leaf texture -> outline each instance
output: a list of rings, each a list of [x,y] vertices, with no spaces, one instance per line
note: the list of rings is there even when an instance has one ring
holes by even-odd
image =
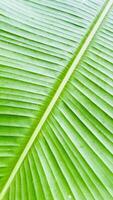
[[[99,21],[101,14],[111,1],[104,2],[104,1],[68,1],[35,1],[13,0],[0,2],[1,21],[0,26],[0,179],[1,199],[8,200],[70,200],[94,200],[113,199],[113,149],[112,145],[113,141],[113,68],[113,44],[113,11],[112,7],[95,34],[76,67],[76,69],[58,97],[58,101],[54,102],[54,107],[48,115],[41,128],[38,134],[35,129],[39,123],[62,83],[63,78],[65,77],[94,27],[95,23]],[[25,152],[26,146],[32,138],[34,131],[36,132],[36,139],[30,144]],[[20,160],[23,151],[25,156]]]

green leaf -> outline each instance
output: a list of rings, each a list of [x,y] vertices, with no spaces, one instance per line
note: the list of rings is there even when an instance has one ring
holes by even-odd
[[[113,0],[104,1],[102,0],[75,0],[18,0],[1,0],[0,5],[0,193],[0,200],[107,200],[113,200],[113,5]]]

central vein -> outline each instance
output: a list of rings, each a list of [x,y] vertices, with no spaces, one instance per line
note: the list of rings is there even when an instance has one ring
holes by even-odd
[[[101,12],[101,13],[99,16],[99,17],[94,25],[90,31],[89,34],[84,42],[84,43],[79,51],[77,55],[73,61],[65,76],[59,86],[56,92],[51,100],[51,101],[48,106],[39,122],[32,135],[25,148],[20,157],[8,179],[0,195],[0,200],[3,198],[6,192],[14,178],[17,172],[24,160],[29,151],[33,144],[36,138],[42,127],[47,119],[53,108],[56,102],[60,96],[65,86],[69,80],[75,69],[78,65],[81,59],[90,43],[98,29],[103,21],[104,18],[108,12],[111,7],[113,3],[113,0],[109,0],[106,5]]]

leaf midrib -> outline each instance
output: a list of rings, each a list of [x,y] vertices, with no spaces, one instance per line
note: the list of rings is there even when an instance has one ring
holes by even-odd
[[[113,3],[113,0],[108,0],[104,5],[99,14],[96,20],[93,21],[93,25],[88,33],[87,37],[84,42],[82,46],[79,50],[77,55],[75,55],[73,60],[71,63],[70,67],[67,71],[55,94],[54,95],[40,120],[34,131],[25,148],[19,158],[8,179],[1,192],[0,196],[0,200],[2,200],[2,199],[7,191],[7,190],[12,182],[16,174],[24,160],[33,144],[37,136],[41,129],[48,117],[57,101],[66,85],[73,73],[75,69],[78,65],[80,61],[88,47],[93,38],[97,31],[104,19],[106,15],[111,7]]]

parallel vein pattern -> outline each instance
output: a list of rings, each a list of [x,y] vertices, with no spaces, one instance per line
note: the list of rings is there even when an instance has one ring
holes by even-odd
[[[112,49],[113,11],[111,11],[105,22],[102,25],[84,56],[83,58],[65,89],[53,111],[46,122],[35,143],[17,174],[4,200],[11,199],[29,199],[46,199],[48,200],[53,199],[86,200],[98,200],[113,200],[113,146],[113,122],[112,124],[113,116],[113,96],[112,91],[113,87],[112,80],[112,67],[113,69],[112,60]],[[110,38],[106,38],[108,34]]]
[[[40,132],[35,142],[17,173],[7,192],[6,196],[1,199],[8,200],[71,200],[98,200],[113,200],[113,146],[113,139],[112,135],[113,131],[113,78],[112,74],[113,62],[112,50],[113,30],[113,9],[111,11],[96,34],[89,47],[67,85],[46,122]],[[39,120],[52,96],[65,74],[66,70],[70,67],[69,63],[73,56],[73,53],[78,53],[78,48],[87,31],[103,4],[102,1],[92,2],[94,1],[76,1],[76,5],[71,1],[34,1],[36,0],[27,1],[19,0],[18,2],[12,0],[9,5],[7,0],[3,1],[0,6],[2,12],[1,19],[0,64],[1,75],[0,88],[1,95],[0,98],[1,111],[0,109],[0,165],[1,190],[25,146],[26,143],[32,134],[36,124]],[[53,23],[55,28],[50,28]],[[38,16],[40,20],[36,20]]]
[[[0,2],[0,190],[1,190],[16,163],[28,140],[31,136],[34,129],[50,100],[52,95],[55,91],[60,82],[62,77],[68,68],[68,64],[79,46],[81,41],[85,36],[97,14],[103,5],[102,1],[99,1],[96,5],[94,1],[83,3],[78,1],[73,6],[72,2],[46,1],[30,1],[18,0],[20,1],[12,0],[11,1],[5,0]]]

